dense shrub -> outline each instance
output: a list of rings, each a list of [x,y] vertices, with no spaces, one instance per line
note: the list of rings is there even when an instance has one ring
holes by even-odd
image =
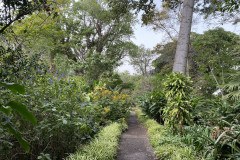
[[[153,91],[146,95],[139,98],[138,102],[138,106],[142,108],[143,113],[149,116],[149,117],[154,119],[158,122],[163,124],[164,123],[163,118],[163,110],[166,105],[166,99],[164,93],[155,89]]]
[[[22,83],[25,87],[26,91],[26,95],[19,95],[11,96],[8,91],[1,91],[1,102],[13,99],[17,100],[28,106],[28,108],[35,116],[39,124],[35,127],[19,117],[18,113],[13,112],[9,117],[12,117],[8,123],[15,124],[25,139],[29,141],[31,149],[28,153],[24,153],[23,149],[16,142],[14,137],[6,132],[4,129],[0,129],[1,138],[0,139],[5,144],[0,149],[0,157],[4,159],[46,159],[44,158],[58,159],[66,157],[68,153],[74,152],[77,146],[84,143],[95,135],[101,128],[105,124],[110,121],[124,121],[127,116],[127,109],[128,105],[127,100],[128,95],[123,95],[116,92],[114,94],[103,87],[96,86],[94,91],[89,93],[88,91],[89,88],[81,77],[65,77],[62,75],[58,76],[46,75],[34,75],[26,78]],[[3,114],[0,110],[1,117]]]
[[[195,122],[199,126],[193,126],[185,127],[186,134],[183,138],[185,143],[188,138],[187,144],[192,145],[198,150],[203,153],[204,153],[204,157],[210,157],[210,159],[222,159],[227,158],[234,159],[239,157],[240,149],[240,143],[239,139],[240,135],[239,118],[239,106],[240,106],[238,102],[235,102],[232,106],[225,101],[217,98],[213,99],[200,99],[196,103],[193,111],[193,115],[195,115]]]
[[[127,118],[129,111],[129,103],[128,99],[129,95],[123,94],[121,94],[117,91],[111,91],[106,88],[106,86],[100,83],[100,84],[95,86],[93,91],[92,92],[88,94],[88,98],[92,104],[93,103],[96,107],[97,106],[103,109],[101,112],[102,113],[101,117],[101,121],[104,123],[107,121],[115,121]]]
[[[191,103],[191,97],[190,95],[192,91],[192,86],[191,88],[192,82],[190,78],[185,76],[181,74],[183,73],[171,73],[166,79],[163,85],[166,93],[167,103],[167,107],[165,107],[163,112],[165,124],[171,127],[175,132],[179,131],[183,134],[184,134],[184,130],[183,125],[185,124],[189,124],[191,119],[190,109],[192,108]]]
[[[141,111],[142,110],[137,110],[136,112],[140,121],[143,125],[147,127],[151,145],[155,148],[155,152],[156,156],[160,159],[179,160],[194,160],[201,159],[196,156],[196,152],[190,147],[185,146],[184,143],[181,143],[181,137],[179,136],[173,135],[170,130],[166,127],[159,124],[155,121],[144,117]]]

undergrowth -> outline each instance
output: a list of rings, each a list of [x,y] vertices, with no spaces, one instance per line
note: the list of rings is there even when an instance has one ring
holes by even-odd
[[[140,109],[136,109],[136,113],[141,124],[142,123],[148,130],[148,137],[149,135],[151,145],[155,148],[155,153],[157,157],[161,160],[166,160],[164,159],[173,160],[194,160],[201,159],[197,157],[196,153],[192,148],[187,146],[182,143],[181,142],[181,137],[172,135],[169,131],[166,126],[161,125],[154,120],[148,118],[144,115]]]
[[[70,155],[66,160],[114,160],[117,153],[118,145],[119,140],[122,132],[123,131],[127,129],[127,124],[125,123],[113,123],[103,128],[101,132],[96,136],[96,138],[91,141],[90,144],[80,148],[76,153]]]

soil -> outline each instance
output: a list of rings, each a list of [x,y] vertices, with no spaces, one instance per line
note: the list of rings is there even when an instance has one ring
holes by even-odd
[[[124,133],[122,135],[120,141],[120,146],[118,152],[118,154],[116,160],[157,160],[157,159],[154,154],[154,150],[152,146],[150,145],[148,136],[146,131],[148,130],[138,122],[137,116],[133,113],[135,112],[131,112],[130,119],[129,117],[128,124],[128,130]]]

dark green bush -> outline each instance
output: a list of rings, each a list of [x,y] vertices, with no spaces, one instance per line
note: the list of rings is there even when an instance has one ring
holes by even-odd
[[[158,89],[153,89],[153,91],[148,94],[144,96],[139,98],[138,105],[139,106],[142,108],[143,113],[149,116],[149,117],[154,119],[158,122],[162,124],[164,123],[163,118],[163,110],[166,105],[166,101],[167,103],[165,96],[163,92],[156,90]]]

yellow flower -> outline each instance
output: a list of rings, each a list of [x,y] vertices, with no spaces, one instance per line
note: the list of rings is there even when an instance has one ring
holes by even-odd
[[[118,100],[117,96],[114,96],[112,97],[114,102],[116,102]]]
[[[122,97],[122,99],[126,99],[130,96],[128,95],[127,95],[123,94]]]
[[[99,100],[100,99],[100,95],[97,95],[92,98],[95,100]]]
[[[108,107],[104,107],[104,109],[105,113],[109,112],[110,109]]]
[[[122,122],[125,123],[126,123],[125,118],[122,118]]]
[[[101,94],[104,96],[104,95],[108,95],[107,96],[112,94],[112,92],[108,90],[103,90]]]
[[[114,91],[114,92],[112,93],[116,95],[120,93],[118,91]]]
[[[98,90],[99,88],[100,87],[96,86],[95,85],[94,90]]]

